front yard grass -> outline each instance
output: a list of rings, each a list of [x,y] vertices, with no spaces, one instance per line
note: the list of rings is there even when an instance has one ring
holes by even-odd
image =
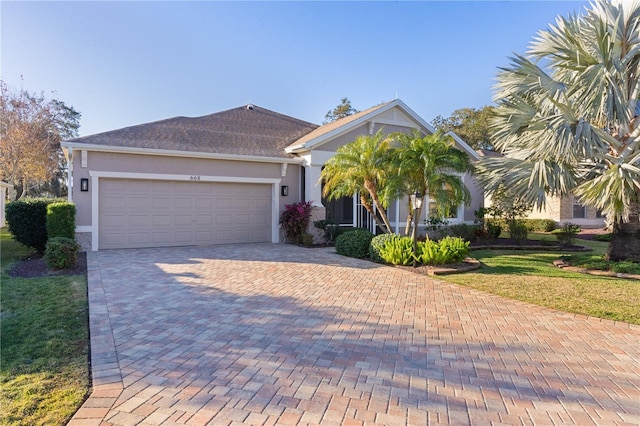
[[[570,250],[559,252],[492,250],[472,251],[471,256],[482,262],[482,267],[476,271],[464,274],[443,276],[440,279],[490,293],[562,311],[625,322],[640,325],[640,281],[600,277],[565,271],[551,264],[562,255],[578,255]],[[577,240],[576,244],[592,248],[590,255],[603,255],[608,243],[593,241]],[[550,235],[530,235],[530,239],[552,239]]]
[[[29,249],[12,240],[6,229],[1,229],[0,234],[1,273],[0,342],[1,353],[0,376],[0,425],[30,424],[65,425],[84,400],[89,388],[87,286],[86,277],[81,275],[37,278],[24,278],[10,277],[7,272],[12,263],[32,253]]]

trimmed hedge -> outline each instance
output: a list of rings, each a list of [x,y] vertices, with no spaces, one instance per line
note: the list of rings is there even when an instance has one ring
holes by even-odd
[[[550,232],[558,228],[558,223],[551,219],[519,219],[524,225],[529,232]],[[509,225],[507,221],[503,219],[499,219],[491,218],[492,223],[499,225],[503,231],[509,231]]]
[[[73,239],[64,237],[53,237],[47,242],[44,257],[46,263],[49,268],[56,269],[70,269],[76,267],[78,254],[80,247]]]
[[[9,231],[15,240],[24,245],[36,249],[39,253],[43,253],[45,249],[47,241],[47,206],[55,201],[54,199],[36,198],[27,198],[10,202],[5,206],[6,218]]]
[[[73,203],[65,202],[54,202],[47,206],[46,226],[47,230],[47,235],[49,238],[58,237],[75,238],[75,222],[76,208]]]
[[[359,258],[366,258],[369,254],[370,243],[374,236],[370,231],[363,229],[354,229],[337,236],[335,247],[338,254],[350,257]]]

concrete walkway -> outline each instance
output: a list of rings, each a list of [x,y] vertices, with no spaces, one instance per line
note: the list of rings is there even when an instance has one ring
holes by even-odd
[[[638,425],[640,421],[640,327],[553,311],[460,287],[398,269],[339,256],[330,249],[307,249],[286,245],[266,244],[108,251],[89,254],[89,291],[93,392],[69,425],[206,424],[315,424],[332,425],[521,424]]]

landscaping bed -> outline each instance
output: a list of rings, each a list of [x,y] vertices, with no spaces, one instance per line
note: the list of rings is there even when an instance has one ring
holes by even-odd
[[[87,269],[86,253],[83,252],[78,254],[77,263],[75,268],[71,269],[52,270],[47,266],[43,257],[37,254],[33,254],[26,258],[18,261],[14,264],[8,272],[8,275],[12,277],[31,278],[52,276],[75,275],[86,275]]]

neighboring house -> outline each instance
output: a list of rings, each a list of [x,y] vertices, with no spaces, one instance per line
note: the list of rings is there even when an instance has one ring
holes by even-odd
[[[323,205],[319,177],[323,165],[339,147],[354,140],[358,135],[373,134],[382,128],[385,133],[419,130],[428,134],[434,129],[401,101],[394,100],[331,123],[321,126],[250,105],[196,118],[178,117],[65,141],[62,146],[69,163],[69,200],[75,202],[78,241],[89,250],[125,248],[280,241],[279,216],[285,205],[303,200],[313,200],[315,220],[324,219],[327,211],[332,219],[342,224],[375,229],[375,224],[360,205],[356,196]],[[482,193],[470,175],[462,177],[474,197],[471,206],[460,206],[450,222],[473,222],[473,213],[483,202]],[[391,223],[398,232],[405,227],[406,202],[398,201],[387,209]],[[457,137],[456,144],[475,161],[479,155]]]
[[[535,208],[530,212],[526,218],[533,219],[552,219],[560,225],[567,223],[572,223],[587,228],[597,228],[606,226],[606,217],[599,211],[592,207],[588,207],[583,205],[571,195],[563,197],[554,196],[547,198],[545,206],[541,209]],[[501,154],[493,151],[481,150],[477,152],[482,156],[500,156]],[[491,203],[490,197],[485,197],[485,205],[490,207]]]
[[[5,213],[5,209],[6,201],[8,197],[8,191],[13,189],[13,185],[2,181],[0,181],[0,227],[6,226]]]
[[[551,219],[562,225],[566,223],[572,223],[587,228],[604,228],[606,225],[606,217],[599,211],[592,207],[588,207],[583,205],[571,195],[564,197],[548,197],[546,205],[542,210],[534,209],[527,217],[533,219]]]

